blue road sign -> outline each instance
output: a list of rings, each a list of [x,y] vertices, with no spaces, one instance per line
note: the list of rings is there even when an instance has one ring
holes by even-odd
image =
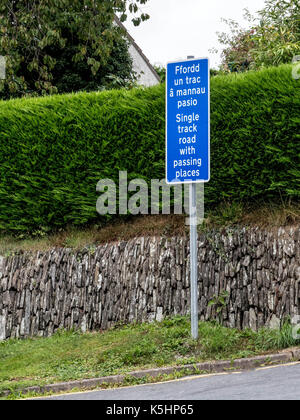
[[[167,66],[166,99],[166,183],[171,184],[203,182],[208,182],[210,178],[210,78],[209,59],[194,59],[180,62],[170,63]]]

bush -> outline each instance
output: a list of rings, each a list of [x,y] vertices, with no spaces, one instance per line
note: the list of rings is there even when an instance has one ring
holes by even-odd
[[[165,147],[164,86],[160,85],[152,88],[91,93],[84,93],[0,102],[0,175],[0,230],[8,232],[33,232],[64,227],[69,224],[78,225],[100,221],[95,206],[99,195],[96,191],[96,183],[103,178],[112,178],[118,183],[119,170],[127,170],[129,179],[142,178],[147,181],[164,178],[165,166]],[[299,81],[292,79],[290,65],[241,75],[218,76],[211,79],[211,127],[212,131],[211,148],[211,181],[206,187],[206,204],[213,206],[223,200],[242,201],[261,199],[278,200],[279,196],[291,198],[299,196],[299,130]]]
[[[299,156],[300,152],[299,141],[300,136],[299,129],[300,120],[299,115],[300,98],[299,81],[293,79],[291,66],[282,66],[278,68],[271,68],[257,72],[250,72],[246,74],[218,77],[213,78],[211,93],[212,108],[211,120],[212,139],[211,143],[212,161],[212,181],[207,187],[208,200],[214,203],[221,199],[228,199],[247,201],[255,199],[276,200],[280,197],[299,197],[300,192],[299,187],[300,176],[299,165]]]

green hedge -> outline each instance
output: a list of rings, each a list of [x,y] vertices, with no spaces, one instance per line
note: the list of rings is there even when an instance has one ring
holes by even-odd
[[[95,207],[99,195],[96,191],[96,183],[103,178],[113,178],[117,183],[119,170],[128,170],[129,180],[137,177],[147,179],[164,178],[165,166],[164,162],[165,148],[164,86],[160,85],[153,88],[95,93],[86,93],[0,102],[0,230],[33,232],[45,228],[59,228],[70,224],[81,225],[99,220]],[[243,201],[261,199],[276,200],[280,197],[299,197],[299,81],[293,79],[290,65],[246,74],[214,77],[211,84],[211,127],[212,131],[211,148],[211,181],[206,188],[206,203],[213,206],[225,199]]]

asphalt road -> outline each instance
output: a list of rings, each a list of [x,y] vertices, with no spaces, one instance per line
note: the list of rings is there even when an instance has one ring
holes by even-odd
[[[165,383],[144,385],[108,390],[97,391],[74,394],[67,394],[43,399],[66,400],[173,400],[180,401],[193,400],[300,400],[300,363],[293,363],[295,364],[283,365],[274,367],[262,368],[256,370],[233,373],[229,373],[185,378],[178,380]]]

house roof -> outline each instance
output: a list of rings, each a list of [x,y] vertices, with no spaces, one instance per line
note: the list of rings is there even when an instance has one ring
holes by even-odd
[[[114,19],[117,25],[124,30],[129,41],[134,47],[138,52],[145,62],[150,71],[151,71],[159,83],[161,81],[160,77],[151,64],[148,59],[145,55],[141,49],[136,43],[134,39],[129,33],[126,28],[117,16],[115,16]]]

